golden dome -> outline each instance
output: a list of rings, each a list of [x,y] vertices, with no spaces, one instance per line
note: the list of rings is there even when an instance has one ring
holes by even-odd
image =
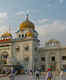
[[[28,15],[26,18],[26,21],[22,22],[20,25],[20,29],[21,31],[28,28],[31,29],[33,29],[34,31],[35,27],[34,24],[30,21],[28,19]]]
[[[28,37],[33,37],[33,33],[31,32],[27,32],[26,35]]]
[[[11,37],[12,35],[13,34],[7,32],[3,34],[2,33],[2,37]]]

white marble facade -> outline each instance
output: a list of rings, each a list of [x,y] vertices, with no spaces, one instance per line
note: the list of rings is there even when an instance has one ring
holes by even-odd
[[[12,35],[11,34],[7,32],[3,34],[2,34],[0,42],[0,63],[6,65],[11,65],[9,64],[17,65],[19,63],[25,67],[25,68],[30,69],[34,69],[34,65],[38,63],[35,62],[35,55],[37,59],[38,57],[38,53],[37,55],[38,49],[38,45],[39,43],[37,30],[36,32],[35,27],[33,23],[27,19],[26,18],[26,22],[25,20],[24,22],[20,24],[20,26],[19,30],[17,30],[16,34],[16,38],[14,39],[12,39]]]
[[[53,70],[57,70],[60,71],[62,69],[66,70],[66,47],[61,45],[60,41],[54,40],[48,40],[50,41],[46,42],[45,47],[43,47],[39,49],[40,55],[40,64],[41,66],[44,70],[45,71],[47,71],[48,67],[49,64],[53,65],[54,69],[53,67]],[[42,58],[43,58],[43,59],[42,60]],[[45,68],[43,68],[43,67],[44,67]]]
[[[35,26],[30,20],[29,22],[28,15],[26,21],[22,22],[20,25],[19,31],[18,29],[16,33],[16,38],[14,39],[12,38],[12,34],[11,34],[7,32],[3,34],[2,35],[0,39],[0,64],[8,65],[12,64],[15,65],[19,63],[22,65],[25,65],[23,66],[27,69],[35,69],[40,68],[45,71],[47,71],[48,67],[48,64],[50,64],[54,66],[53,70],[55,69],[57,70],[66,69],[66,47],[61,45],[61,43],[59,41],[55,40],[50,40],[45,43],[45,47],[43,47],[39,48],[40,40],[38,38],[38,34],[36,30],[35,31]]]

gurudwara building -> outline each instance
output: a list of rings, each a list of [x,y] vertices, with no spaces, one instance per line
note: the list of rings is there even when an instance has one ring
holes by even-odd
[[[48,65],[51,64],[52,66],[53,71],[55,69],[61,70],[62,68],[66,69],[66,47],[61,46],[61,43],[59,41],[55,40],[48,40],[50,41],[46,42],[45,47],[43,47],[39,48],[40,40],[38,38],[38,34],[36,30],[35,31],[35,26],[28,18],[28,16],[27,16],[25,21],[20,24],[19,31],[18,29],[16,33],[16,37],[14,40],[11,33],[7,32],[3,33],[0,38],[0,64],[5,66],[8,65],[6,66],[13,64],[13,65],[17,65],[19,62],[19,64],[24,66],[25,69],[32,69],[34,70],[38,68],[43,69],[41,70],[46,71],[48,69]]]
[[[51,65],[53,71],[54,70],[60,71],[62,69],[66,71],[66,46],[62,46],[60,42],[60,41],[52,39],[50,40],[45,43],[45,47],[43,47],[39,49],[40,59],[40,63],[41,67],[44,71],[48,69],[48,65]]]
[[[29,22],[28,16],[27,16],[25,21],[21,23],[19,29],[16,33],[16,38],[14,39],[12,38],[12,34],[8,33],[9,32],[4,33],[1,35],[0,46],[0,64],[8,65],[13,64],[13,65],[17,65],[18,63],[24,66],[25,68],[30,69],[34,69],[36,63],[38,66],[38,62],[35,63],[36,59],[38,61],[39,60],[38,56],[39,56],[37,52],[38,50],[39,41],[38,38],[38,34],[36,30],[35,31],[35,26],[30,20]]]

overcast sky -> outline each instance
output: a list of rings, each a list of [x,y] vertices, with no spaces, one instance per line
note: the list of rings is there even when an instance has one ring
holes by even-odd
[[[66,0],[0,0],[0,33],[5,32],[9,30],[9,27],[8,27],[10,23],[11,31],[13,34],[19,26],[20,23],[25,20],[25,17],[27,13],[29,13],[30,19],[35,25],[36,27],[36,29],[39,33],[39,37],[41,41],[41,43],[43,46],[45,42],[50,39],[54,39],[59,40],[64,44],[66,44]]]

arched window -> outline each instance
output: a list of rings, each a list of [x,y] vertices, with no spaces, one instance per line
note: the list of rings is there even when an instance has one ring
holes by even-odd
[[[22,38],[24,38],[24,34],[22,34]]]
[[[24,48],[27,52],[29,50],[29,46],[25,46]]]
[[[45,61],[45,57],[41,57],[41,61]]]
[[[18,46],[16,46],[16,51],[20,52],[18,51],[20,51],[20,47]]]
[[[62,60],[66,60],[66,56],[62,56]]]
[[[37,51],[37,47],[33,48],[36,50],[34,51]]]
[[[27,37],[27,34],[25,34],[25,37]]]
[[[24,59],[27,63],[29,61],[29,57],[25,57]]]
[[[7,62],[8,54],[4,52],[1,56],[1,60],[2,64],[7,64]]]
[[[55,56],[52,56],[51,59],[53,61],[55,61]]]
[[[21,35],[19,33],[19,38],[21,38]]]

